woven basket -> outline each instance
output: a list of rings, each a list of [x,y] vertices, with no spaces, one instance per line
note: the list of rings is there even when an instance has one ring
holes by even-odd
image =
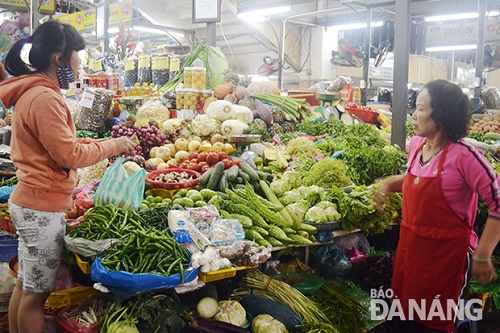
[[[9,262],[10,260],[11,259],[17,255],[18,242],[17,238],[7,235],[0,235],[0,261],[3,262]]]

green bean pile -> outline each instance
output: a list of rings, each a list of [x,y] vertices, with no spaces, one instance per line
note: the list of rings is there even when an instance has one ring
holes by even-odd
[[[135,230],[144,230],[145,221],[134,209],[126,210],[120,209],[110,205],[108,206],[96,206],[86,212],[82,221],[75,227],[67,226],[67,234],[72,237],[79,237],[94,241],[103,239],[116,238],[120,239],[124,236]]]
[[[143,273],[160,274],[168,276],[173,274],[180,273],[183,281],[185,272],[190,262],[190,260],[187,250],[177,242],[174,238],[167,234],[163,234],[156,229],[152,228],[141,230],[135,230],[125,236],[120,243],[113,244],[108,250],[106,255],[102,258],[101,262],[104,267],[109,270],[117,270],[126,271],[132,273]]]
[[[143,273],[160,274],[168,276],[173,274],[180,273],[184,282],[184,274],[190,262],[187,250],[182,246],[169,234],[147,225],[144,218],[133,209],[125,210],[111,206],[96,206],[86,212],[82,221],[75,227],[68,226],[67,234],[72,237],[79,237],[94,241],[105,239],[116,238],[122,241],[115,243],[106,250],[106,254],[101,261],[102,265],[110,271],[119,270],[134,273]]]

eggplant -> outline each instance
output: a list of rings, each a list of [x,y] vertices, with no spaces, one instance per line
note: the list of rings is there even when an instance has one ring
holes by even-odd
[[[271,125],[273,122],[273,116],[271,112],[267,106],[259,100],[255,99],[255,104],[258,117],[259,118],[263,120],[267,125]]]

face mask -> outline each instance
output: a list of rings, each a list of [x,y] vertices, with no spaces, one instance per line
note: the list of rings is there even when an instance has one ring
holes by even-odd
[[[58,68],[57,71],[58,83],[59,81],[60,88],[65,90],[69,89],[69,84],[76,81],[76,79],[70,67],[65,67],[67,68]]]

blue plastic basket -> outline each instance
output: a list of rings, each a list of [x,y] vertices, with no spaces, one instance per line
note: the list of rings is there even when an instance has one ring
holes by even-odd
[[[0,235],[0,261],[3,262],[9,262],[10,260],[11,259],[17,255],[18,242],[17,238],[7,235]]]

